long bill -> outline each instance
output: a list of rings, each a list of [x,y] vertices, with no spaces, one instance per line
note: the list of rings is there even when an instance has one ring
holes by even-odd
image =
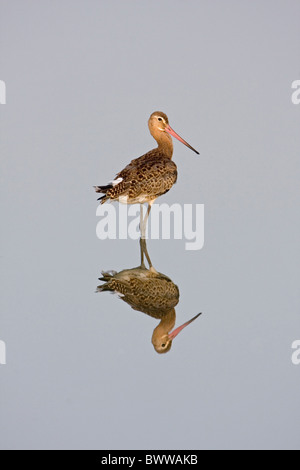
[[[198,314],[190,320],[179,327],[177,328],[168,335],[169,337],[169,339],[173,340],[184,328],[190,324],[195,320],[202,314],[200,313]]]
[[[168,125],[165,127],[165,131],[169,133],[170,135],[174,137],[186,146],[197,154],[199,155],[199,152],[196,150],[182,138]]]

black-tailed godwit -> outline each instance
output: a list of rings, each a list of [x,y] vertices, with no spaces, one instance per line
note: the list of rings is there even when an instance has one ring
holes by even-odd
[[[173,136],[197,154],[200,154],[175,132],[169,125],[168,117],[163,112],[157,111],[150,116],[148,123],[149,129],[151,134],[158,143],[158,147],[148,152],[142,156],[131,161],[122,171],[118,173],[114,181],[105,186],[95,186],[96,192],[104,194],[98,199],[102,204],[108,201],[117,201],[127,204],[141,204],[148,203],[148,210],[143,225],[144,230],[151,210],[151,206],[157,198],[168,192],[177,181],[177,165],[172,161],[173,151],[173,144],[171,136]]]

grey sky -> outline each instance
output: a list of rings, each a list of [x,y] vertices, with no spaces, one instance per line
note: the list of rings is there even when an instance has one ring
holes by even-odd
[[[300,367],[292,366],[292,342],[300,338],[299,295],[299,192],[300,106],[291,104],[292,82],[299,79],[300,1],[148,1],[0,0],[0,77],[7,85],[7,104],[0,107],[1,197],[1,303],[0,338],[7,346],[7,366],[0,366],[0,449],[27,448],[174,449],[257,448],[299,448],[300,423],[299,406]],[[179,169],[179,182],[160,202],[205,204],[205,248],[198,252],[185,252],[185,241],[149,241],[148,247],[155,266],[178,284],[182,298],[176,308],[178,325],[202,310],[203,315],[175,340],[169,355],[155,355],[150,339],[157,321],[133,310],[114,296],[94,293],[102,269],[130,269],[140,262],[137,241],[99,241],[96,237],[96,198],[92,185],[106,183],[132,159],[156,146],[147,129],[148,116],[157,109],[167,113],[172,127],[202,153],[199,158],[179,143],[175,143],[174,159]]]

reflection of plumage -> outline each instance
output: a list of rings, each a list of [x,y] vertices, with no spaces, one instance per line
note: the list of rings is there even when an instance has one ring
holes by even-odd
[[[157,319],[161,319],[164,315],[178,304],[179,300],[179,289],[167,276],[144,268],[137,268],[129,270],[125,270],[119,273],[112,274],[103,272],[103,276],[100,280],[106,283],[98,288],[99,291],[110,291],[118,293],[123,301],[127,303],[134,309],[147,314]]]
[[[102,272],[102,277],[99,279],[105,283],[97,288],[97,292],[111,292],[119,294],[120,298],[135,310],[142,312],[156,319],[161,319],[160,323],[154,330],[152,337],[152,343],[155,349],[159,353],[163,353],[168,352],[171,348],[173,340],[183,328],[192,322],[198,315],[175,330],[171,332],[175,325],[176,317],[175,308],[179,301],[179,290],[172,280],[163,274],[157,272],[153,267],[147,269],[143,262],[143,250],[146,250],[145,240],[141,245],[142,263],[141,267],[124,270],[118,273],[114,271],[106,272]]]

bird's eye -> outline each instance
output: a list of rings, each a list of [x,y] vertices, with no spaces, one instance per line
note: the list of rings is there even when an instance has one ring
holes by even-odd
[[[160,117],[159,116],[158,121],[162,121],[164,120]]]
[[[162,344],[161,347],[164,348],[165,348],[166,344]]]

